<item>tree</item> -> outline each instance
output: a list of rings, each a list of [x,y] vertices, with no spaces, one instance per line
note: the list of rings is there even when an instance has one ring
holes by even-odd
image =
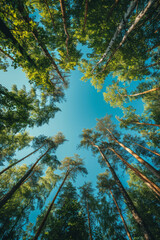
[[[88,233],[86,229],[87,222],[83,211],[82,206],[79,200],[78,194],[76,190],[76,189],[71,182],[67,182],[63,187],[57,198],[57,200],[47,219],[46,226],[42,230],[41,234],[41,238],[49,240],[53,238],[53,235],[55,240],[62,239],[70,240],[69,239],[75,240],[88,239]],[[38,218],[37,221],[36,225],[40,225],[39,224],[42,220],[47,210],[47,207]]]
[[[100,191],[105,192],[106,192],[107,189],[110,193],[116,206],[118,212],[124,225],[125,230],[129,239],[130,240],[132,240],[132,238],[127,225],[122,213],[122,212],[119,206],[118,205],[118,204],[112,190],[110,189],[115,187],[114,186],[114,185],[112,186],[111,182],[108,178],[108,173],[106,172],[102,174],[99,174],[98,177],[98,186]],[[118,193],[116,197],[118,198]]]
[[[97,138],[95,133],[90,130],[86,130],[84,129],[83,131],[81,143],[81,146],[91,147],[92,148],[96,148],[99,152],[102,158],[106,163],[112,175],[112,176],[120,190],[125,200],[127,205],[131,212],[135,220],[141,229],[141,231],[144,237],[144,239],[153,239],[153,238],[148,228],[143,220],[139,214],[137,210],[129,196],[119,179],[113,168],[108,160],[105,156],[100,146],[98,145],[97,144]]]
[[[49,194],[52,188],[54,187],[57,177],[55,174],[53,169],[47,167],[46,174],[42,176],[43,172],[42,167],[38,167],[33,175],[24,183],[22,187],[17,190],[15,194],[10,201],[6,203],[6,204],[0,211],[0,239],[17,239],[24,236],[25,232],[24,225],[27,225],[29,222],[30,213],[37,209],[41,210],[43,205]],[[5,172],[1,178],[1,186],[0,191],[2,195],[10,189],[19,178],[21,178],[28,168],[26,165],[21,165],[23,166],[14,167],[7,172],[7,175]]]
[[[138,155],[136,153],[126,146],[116,138],[112,132],[107,126],[107,125],[110,126],[112,125],[110,117],[106,115],[107,116],[100,120],[98,120],[97,128],[101,129],[101,130],[104,134],[105,136],[107,132],[108,133],[112,139],[114,141],[118,144],[128,152],[134,157],[142,164],[152,172],[156,177],[160,178],[159,172],[152,166]],[[113,127],[114,129],[114,126]]]
[[[62,161],[62,163],[61,170],[62,168],[65,172],[64,173],[64,178],[56,193],[56,194],[53,199],[39,227],[33,239],[38,239],[39,236],[47,220],[48,216],[49,215],[52,208],[57,197],[68,177],[75,178],[77,174],[78,173],[87,174],[87,170],[83,167],[83,160],[77,155],[76,154],[73,158],[67,157]]]
[[[5,194],[0,201],[0,208],[2,208],[2,206],[6,204],[6,203],[19,188],[29,176],[33,171],[34,169],[42,158],[50,151],[53,151],[53,154],[57,148],[59,144],[61,144],[65,141],[65,137],[62,134],[56,134],[59,136],[60,135],[60,139],[58,136],[58,142],[57,140],[56,142],[57,138],[55,135],[55,142],[53,137],[53,140],[48,138],[46,141],[48,142],[47,146],[47,150],[42,154],[32,166],[23,176],[12,188],[12,189]]]

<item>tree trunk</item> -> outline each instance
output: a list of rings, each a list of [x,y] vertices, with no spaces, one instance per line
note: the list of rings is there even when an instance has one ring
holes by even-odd
[[[160,188],[154,183],[150,180],[142,173],[137,169],[135,168],[130,164],[119,154],[112,148],[107,148],[109,149],[113,152],[114,152],[117,157],[121,159],[121,160],[127,167],[128,168],[129,168],[144,182],[147,186],[148,187],[153,191],[160,197]]]
[[[115,54],[123,44],[132,30],[134,29],[137,24],[145,14],[151,6],[156,0],[149,0],[148,4],[147,5],[144,10],[142,10],[138,16],[136,18],[133,24],[132,24],[128,30],[125,34],[122,40],[119,45],[114,51],[111,55],[102,71],[104,71],[107,67],[109,63]]]
[[[160,90],[160,88],[158,87],[156,88],[154,88],[143,92],[129,95],[125,94],[127,95],[122,95],[125,96],[131,97],[143,95],[145,94],[159,90]]]
[[[15,59],[7,53],[1,48],[0,47],[0,52],[2,52],[5,56],[9,58],[13,61],[15,61]]]
[[[35,63],[34,62],[27,53],[24,48],[23,48],[12,34],[10,30],[6,25],[0,17],[0,23],[1,29],[0,27],[1,32],[5,35],[6,39],[10,39],[14,47],[20,52],[23,57],[25,56],[29,63],[34,66],[36,67]]]
[[[50,16],[53,26],[54,29],[55,27],[55,25],[54,20],[50,11],[49,6],[47,0],[44,0],[45,3]]]
[[[6,168],[1,171],[0,174],[0,175],[7,171],[9,169],[17,164],[22,161],[36,152],[44,146],[46,144],[41,145],[38,149],[37,149],[26,156],[19,160],[11,164]]]
[[[132,123],[140,125],[144,125],[155,126],[160,127],[160,125],[158,124],[153,124],[141,122],[130,122]]]
[[[68,31],[67,28],[66,18],[66,14],[64,0],[59,0],[60,2],[61,9],[63,22],[64,26],[64,31],[67,38],[66,39],[66,43],[67,55],[69,55],[68,45],[69,37]]]
[[[87,20],[88,6],[88,0],[85,0],[85,10],[84,19],[83,32],[85,31],[85,28]]]
[[[123,186],[119,179],[114,170],[111,166],[109,162],[98,145],[92,145],[98,149],[102,157],[106,163],[115,181],[119,188],[119,189],[123,196],[125,200],[127,205],[130,210],[133,217],[138,224],[140,228],[145,240],[152,240],[154,239],[150,232],[148,228],[145,224],[143,220],[139,214],[131,199]]]
[[[45,44],[42,43],[39,39],[39,35],[37,30],[34,26],[32,31],[31,29],[31,31],[35,39],[42,50],[44,54],[50,61],[52,65],[63,82],[64,84],[65,82],[65,81],[60,71],[59,70],[57,65],[50,54],[45,45]],[[32,26],[30,24],[30,20],[31,20],[25,10],[23,5],[17,5],[17,8],[21,15],[23,19],[31,28],[32,30]]]
[[[158,156],[160,156],[160,154],[145,147],[135,142],[133,143],[149,151]]]
[[[129,239],[130,240],[132,240],[129,230],[125,221],[122,214],[121,209],[120,209],[116,200],[111,190],[109,189],[111,195],[115,204],[120,216],[125,228],[127,235]]]
[[[109,12],[109,15],[108,13],[106,20],[107,18],[107,23],[109,20],[109,19],[111,16],[116,6],[119,2],[119,0],[115,0],[115,1]]]
[[[126,22],[127,22],[130,16],[134,10],[136,6],[137,0],[132,0],[134,1],[131,1],[130,5],[121,22],[116,30],[116,33],[115,31],[114,35],[111,40],[105,52],[102,57],[97,64],[96,64],[91,73],[93,73],[93,72],[98,65],[103,61],[111,49],[116,39],[124,27]]]
[[[139,156],[133,151],[129,148],[127,147],[122,143],[117,140],[117,139],[108,128],[105,127],[105,128],[111,135],[116,143],[117,143],[122,147],[134,157],[142,164],[151,172],[158,178],[160,178],[160,175],[158,170],[157,170],[147,162]]]
[[[90,218],[89,210],[88,201],[88,200],[87,201],[87,210],[88,222],[89,232],[89,236],[90,240],[94,239],[92,237],[91,227]]]
[[[4,195],[0,201],[0,208],[2,208],[6,203],[19,188],[24,182],[26,178],[30,175],[34,168],[38,163],[42,157],[44,157],[51,148],[47,148],[49,149],[37,160],[34,164],[25,174],[17,183],[18,184],[15,184],[9,192]]]
[[[68,171],[67,171],[64,179],[63,180],[63,181],[58,189],[58,190],[49,207],[46,214],[45,215],[35,235],[33,239],[31,240],[35,240],[38,239],[39,236],[47,220],[49,214],[51,210],[58,195],[66,180],[70,172]]]

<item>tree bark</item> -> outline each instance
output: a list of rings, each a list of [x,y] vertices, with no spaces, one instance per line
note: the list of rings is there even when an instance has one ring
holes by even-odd
[[[49,207],[46,214],[45,215],[35,235],[33,239],[31,240],[35,240],[38,239],[39,236],[47,220],[49,214],[51,210],[58,195],[66,180],[70,172],[68,171],[67,170],[65,177],[62,182],[59,188],[58,189],[58,190]]]
[[[53,26],[54,29],[55,27],[55,25],[54,20],[50,11],[49,6],[47,0],[44,0],[45,3],[50,16]]]
[[[134,29],[137,24],[145,14],[151,6],[156,0],[149,0],[148,4],[147,5],[144,10],[142,10],[138,16],[136,18],[133,24],[132,24],[128,30],[125,34],[122,40],[119,45],[114,51],[111,55],[102,71],[104,71],[107,67],[109,63],[115,54],[123,44],[132,30]]]
[[[87,20],[88,6],[88,0],[85,0],[85,10],[84,19],[83,32],[85,31],[85,28]]]
[[[87,210],[88,222],[89,232],[89,236],[90,240],[94,239],[92,237],[91,227],[90,218],[89,210],[88,201],[88,200],[87,201]]]
[[[158,178],[160,178],[160,174],[158,170],[157,170],[147,162],[139,156],[133,151],[129,148],[127,147],[122,143],[118,141],[118,140],[112,133],[109,129],[105,127],[105,128],[110,134],[113,138],[116,143],[117,143],[122,147],[134,157],[142,164],[151,172]]]
[[[142,173],[137,169],[135,168],[130,164],[118,153],[112,148],[107,148],[109,149],[119,158],[120,158],[123,163],[128,167],[126,168],[129,168],[144,182],[147,186],[148,187],[153,191],[160,197],[160,189],[155,183],[150,180]]]
[[[6,39],[10,39],[14,47],[20,52],[23,57],[25,56],[29,63],[36,67],[35,63],[34,62],[27,53],[24,48],[23,48],[12,34],[10,30],[6,25],[0,17],[0,23],[1,29],[0,27],[1,32],[5,35]]]
[[[51,146],[34,164],[25,174],[17,183],[18,184],[15,184],[9,192],[4,195],[0,201],[0,208],[2,208],[12,196],[19,188],[24,182],[26,178],[30,175],[34,168],[38,163],[42,157],[43,157],[48,153],[51,148]]]
[[[114,170],[107,159],[98,145],[92,145],[98,149],[102,157],[106,163],[115,181],[119,188],[119,189],[123,196],[125,200],[127,205],[131,212],[133,217],[138,224],[140,228],[145,240],[154,240],[154,239],[149,230],[147,226],[144,222],[140,215],[139,214],[131,199],[123,186],[119,179]]]
[[[5,56],[9,58],[13,61],[15,61],[15,59],[7,53],[1,48],[0,47],[0,52],[2,52]]]
[[[1,171],[0,174],[0,175],[7,171],[9,169],[17,164],[22,161],[36,152],[44,146],[46,144],[41,145],[38,149],[37,149],[26,156],[19,160],[11,164],[6,168]]]
[[[59,0],[60,2],[61,9],[63,22],[64,26],[64,30],[66,37],[66,43],[67,55],[69,55],[68,45],[69,37],[69,36],[67,28],[66,18],[66,14],[64,0]]]
[[[130,16],[134,10],[136,6],[137,0],[133,0],[135,1],[131,1],[129,8],[128,8],[126,13],[125,13],[124,17],[116,30],[116,33],[115,31],[114,35],[111,40],[105,52],[102,57],[97,64],[96,64],[91,73],[93,73],[93,72],[98,65],[104,60],[111,49],[116,39],[124,27],[126,22],[127,22]]]
[[[145,94],[159,90],[160,90],[160,88],[158,87],[156,88],[154,88],[143,92],[129,95],[125,94],[127,95],[122,95],[125,96],[131,97],[143,95]]]
[[[45,44],[42,43],[39,39],[39,35],[37,30],[34,26],[32,31],[31,29],[31,31],[33,35],[33,36],[42,50],[44,54],[50,61],[52,65],[63,82],[64,84],[65,82],[64,78],[59,70],[58,66],[57,65],[52,57],[49,52],[45,45]],[[25,10],[23,5],[17,5],[18,10],[20,13],[23,19],[31,28],[32,30],[32,27],[30,23],[30,19],[31,20]]]
[[[160,154],[145,147],[135,142],[133,143],[149,151],[158,156],[160,156]]]
[[[160,125],[158,124],[153,124],[141,122],[130,122],[133,123],[140,125],[147,125],[160,127]]]
[[[132,240],[132,238],[130,234],[129,230],[125,221],[122,214],[121,209],[120,209],[116,200],[110,188],[109,190],[111,195],[116,206],[117,210],[118,211],[120,216],[125,228],[127,235],[129,239],[130,240]]]

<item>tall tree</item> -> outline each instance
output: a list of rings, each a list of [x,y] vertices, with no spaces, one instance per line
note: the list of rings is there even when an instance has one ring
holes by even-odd
[[[61,170],[62,168],[64,171],[64,178],[55,195],[41,223],[33,239],[38,239],[39,236],[47,220],[48,216],[50,213],[56,199],[58,195],[66,181],[68,177],[75,178],[77,175],[77,173],[87,174],[87,171],[83,165],[83,160],[76,154],[73,158],[71,157],[66,157],[62,162]]]

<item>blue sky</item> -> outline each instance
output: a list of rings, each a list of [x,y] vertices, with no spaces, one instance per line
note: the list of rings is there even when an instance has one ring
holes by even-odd
[[[112,108],[104,101],[102,93],[106,86],[104,88],[101,92],[97,92],[97,90],[91,85],[89,81],[85,82],[79,81],[83,74],[76,70],[72,71],[69,78],[70,83],[70,87],[66,91],[66,101],[58,105],[62,110],[56,114],[55,118],[50,120],[49,123],[37,128],[29,129],[30,135],[35,136],[42,134],[49,136],[53,136],[60,131],[64,134],[67,140],[64,144],[59,147],[56,153],[59,160],[61,161],[64,157],[68,156],[72,156],[76,153],[80,155],[81,158],[84,158],[85,165],[88,171],[88,175],[84,178],[79,175],[75,183],[78,187],[89,181],[93,183],[94,187],[96,184],[96,178],[97,174],[105,171],[105,167],[103,170],[99,165],[96,157],[89,150],[85,149],[77,149],[80,139],[79,135],[81,134],[83,128],[93,128],[96,124],[96,118],[101,118],[108,114],[113,115],[113,121],[119,122],[114,117],[115,115],[122,116],[122,113],[120,109],[116,108]],[[1,84],[5,86],[9,89],[11,89],[12,84],[16,84],[19,90],[24,84],[29,90],[30,86],[24,72],[20,68],[16,69],[10,67],[7,72],[0,72]],[[23,157],[33,150],[29,148],[26,148],[21,151],[17,153],[17,159]],[[39,154],[35,154],[35,155],[24,161],[27,165],[34,162]],[[39,211],[36,211],[32,213],[30,220],[34,222]],[[56,189],[54,189],[51,193],[47,203],[52,199],[55,193]],[[111,83],[112,79],[107,79],[107,84]]]

